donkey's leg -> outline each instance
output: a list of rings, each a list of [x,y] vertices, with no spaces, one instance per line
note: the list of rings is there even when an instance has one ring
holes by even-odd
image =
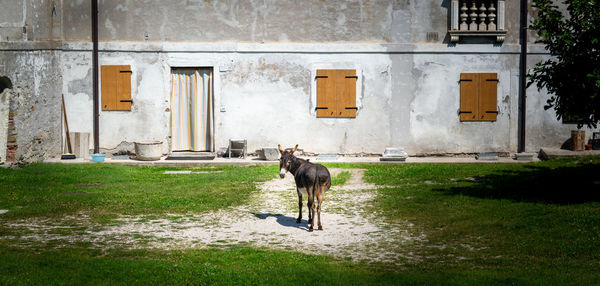
[[[309,225],[310,223],[309,230],[307,231],[311,232],[313,231],[314,225],[314,213],[315,209],[314,200],[314,195],[310,193],[309,192],[308,200],[309,218]]]
[[[318,228],[319,230],[323,230],[321,222],[321,216],[320,218],[321,211],[321,207],[323,202],[324,196],[324,189],[321,185],[320,187],[319,185],[317,195],[318,205],[317,212],[318,224]]]
[[[307,194],[308,204],[307,203],[308,209],[308,223],[311,224],[314,218],[314,210],[312,207],[314,204],[314,188],[311,187],[307,187],[306,190],[307,190]]]
[[[296,221],[297,223],[301,223],[302,217],[302,209],[303,205],[302,200],[302,196],[300,192],[298,190],[298,198],[299,200],[298,205],[299,209],[299,213],[298,217]]]

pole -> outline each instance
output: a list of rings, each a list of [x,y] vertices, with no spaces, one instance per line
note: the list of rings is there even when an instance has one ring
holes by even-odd
[[[521,46],[519,74],[520,78],[519,89],[519,98],[518,135],[518,152],[520,153],[525,152],[526,138],[526,92],[527,58],[527,23],[528,9],[527,0],[520,0],[520,38]]]
[[[98,5],[97,0],[92,0],[92,26],[93,56],[93,111],[94,153],[97,154],[99,153],[99,110],[98,77]]]

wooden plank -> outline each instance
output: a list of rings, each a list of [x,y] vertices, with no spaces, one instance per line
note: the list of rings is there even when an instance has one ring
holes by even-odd
[[[117,78],[117,90],[116,95],[117,97],[115,110],[124,110],[129,111],[131,110],[132,102],[122,102],[122,100],[131,100],[131,67],[128,65],[122,65],[118,67],[118,72],[116,76]]]
[[[116,108],[117,90],[117,79],[118,67],[114,66],[107,66],[101,66],[101,102],[102,110],[113,110]]]
[[[335,70],[317,70],[317,117],[335,117],[336,106],[335,101],[335,92],[336,94],[335,85]]]
[[[473,73],[461,73],[460,78],[460,121],[477,121],[479,113],[478,110],[478,92],[479,74]]]
[[[339,88],[337,96],[337,111],[339,117],[351,118],[355,118],[357,113],[356,104],[356,84],[357,80],[356,75],[356,70],[341,70],[338,72]]]
[[[498,112],[497,107],[497,94],[498,78],[497,73],[481,73],[479,83],[480,84],[479,101],[479,120],[484,121],[496,121]]]

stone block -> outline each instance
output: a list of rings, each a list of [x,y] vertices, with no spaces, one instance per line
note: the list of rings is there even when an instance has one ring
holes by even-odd
[[[320,153],[322,154],[318,154],[316,159],[314,160],[319,161],[334,161],[338,159],[338,158],[337,154],[333,153]]]
[[[266,160],[270,161],[274,161],[279,159],[280,155],[280,153],[278,149],[276,148],[263,148],[263,152]]]
[[[513,159],[519,161],[533,161],[533,160],[535,153],[515,153]]]
[[[276,148],[262,148],[259,150],[257,150],[258,156],[259,154],[259,159],[264,160],[271,161],[275,161],[279,159],[280,153],[278,149]]]
[[[485,153],[480,153],[476,155],[476,159],[478,160],[485,161],[497,161],[498,159],[498,157],[497,153],[491,152],[487,152]]]
[[[404,161],[407,159],[408,155],[403,149],[404,148],[394,147],[387,147],[382,155],[382,157],[380,157],[380,161]]]

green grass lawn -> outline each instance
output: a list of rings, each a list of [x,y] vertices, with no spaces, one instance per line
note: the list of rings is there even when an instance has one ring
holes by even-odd
[[[375,202],[365,207],[369,213],[377,213],[391,223],[410,223],[426,236],[427,242],[406,249],[420,258],[402,265],[366,262],[356,263],[330,257],[244,246],[173,250],[147,249],[95,249],[83,245],[49,248],[44,245],[20,247],[18,236],[7,224],[16,220],[44,217],[49,219],[84,212],[97,221],[111,223],[111,218],[121,215],[153,215],[197,213],[241,205],[257,190],[255,183],[276,178],[278,166],[178,168],[116,166],[107,164],[69,165],[34,164],[15,169],[0,169],[0,209],[10,210],[0,217],[0,284],[216,284],[225,285],[248,284],[415,285],[600,285],[600,156],[525,164],[405,164],[391,165],[329,164],[333,167],[368,169],[364,178],[369,182],[387,187],[376,190]],[[204,173],[181,175],[164,175],[165,170],[191,170]],[[342,172],[331,181],[342,185],[350,176],[350,172]]]

